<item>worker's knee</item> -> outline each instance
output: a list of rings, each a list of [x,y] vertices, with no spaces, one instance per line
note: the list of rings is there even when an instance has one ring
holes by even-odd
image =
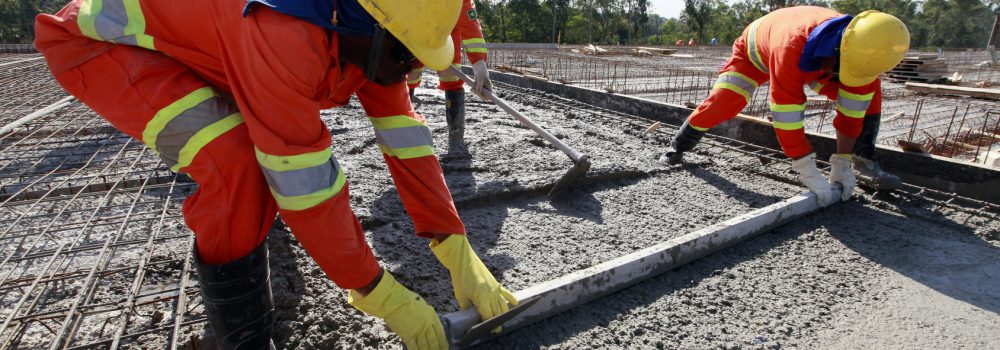
[[[213,139],[200,150],[192,163],[183,169],[199,184],[198,191],[184,202],[184,214],[187,224],[195,233],[199,252],[206,262],[214,264],[223,264],[243,256],[260,244],[266,236],[277,212],[277,208],[255,159],[252,144],[244,126],[240,126]]]

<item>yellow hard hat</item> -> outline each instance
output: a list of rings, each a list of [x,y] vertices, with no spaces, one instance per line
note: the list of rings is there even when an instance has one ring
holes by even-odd
[[[462,6],[462,0],[357,0],[360,4],[372,17],[409,49],[411,53],[427,67],[437,70],[445,70],[452,62],[455,49],[450,35],[457,22]]]
[[[902,60],[909,47],[910,37],[906,25],[899,19],[891,15],[872,10],[868,10],[854,17],[845,30],[840,44],[840,82],[848,86],[863,86],[872,82],[881,74],[893,68]]]

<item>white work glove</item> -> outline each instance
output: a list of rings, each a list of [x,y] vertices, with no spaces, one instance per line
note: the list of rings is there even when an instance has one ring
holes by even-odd
[[[815,161],[816,157],[814,152],[804,157],[792,161],[792,169],[799,174],[800,179],[804,185],[817,195],[817,203],[821,206],[831,203],[831,193],[832,189],[831,185],[818,169]]]
[[[475,86],[473,86],[473,92],[477,95],[485,99],[483,92],[483,88],[492,90],[492,84],[489,77],[489,73],[486,62],[485,60],[480,60],[473,64],[472,67],[474,75],[475,82]]]
[[[852,167],[852,154],[833,154],[830,159],[831,168],[830,177],[830,182],[835,183],[840,183],[843,187],[841,195],[841,201],[847,201],[851,196],[856,183],[856,179]]]

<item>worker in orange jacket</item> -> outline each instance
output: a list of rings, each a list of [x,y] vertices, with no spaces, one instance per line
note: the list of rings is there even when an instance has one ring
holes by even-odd
[[[848,199],[856,182],[851,167],[852,161],[863,175],[870,176],[882,187],[900,187],[899,179],[884,172],[872,158],[875,148],[874,143],[880,121],[881,98],[879,76],[900,62],[909,46],[909,36],[906,26],[896,17],[876,11],[866,11],[856,16],[844,15],[826,8],[803,6],[777,10],[753,22],[733,44],[733,54],[722,70],[707,99],[698,106],[681,127],[661,161],[671,164],[680,163],[683,153],[692,150],[708,129],[733,118],[746,106],[759,84],[770,82],[770,99],[775,132],[784,153],[793,160],[792,165],[805,185],[814,192],[821,203],[832,202],[830,181],[843,185],[842,200]],[[805,84],[837,101],[833,125],[837,131],[837,150],[830,160],[832,167],[829,181],[820,174],[815,163],[815,154],[806,138],[803,123],[806,99]]]
[[[379,266],[350,207],[347,180],[343,169],[331,152],[331,137],[318,111],[344,104],[355,94],[372,123],[377,141],[417,235],[430,239],[430,249],[449,271],[460,307],[475,307],[484,320],[506,311],[517,300],[495,280],[470,246],[432,147],[431,134],[422,117],[411,109],[404,80],[415,58],[436,69],[446,68],[455,54],[449,35],[458,19],[459,2],[447,0],[272,0],[162,1],[74,0],[55,15],[40,15],[36,20],[36,44],[60,85],[123,132],[145,143],[172,170],[189,174],[200,187],[183,205],[184,219],[195,235],[195,263],[206,313],[221,348],[259,349],[272,347],[273,304],[268,274],[266,235],[278,212],[301,244],[333,282],[349,291],[347,302],[364,312],[382,318],[409,348],[445,349],[448,345],[438,316],[432,307]]]
[[[460,68],[461,56],[459,48],[464,46],[467,58],[472,65],[474,77],[476,83],[473,87],[473,92],[481,96],[484,88],[488,89],[492,87],[487,66],[488,51],[473,0],[464,0],[457,24],[451,34],[453,44],[456,49],[452,62],[452,67]],[[446,110],[446,120],[448,127],[449,153],[461,155],[467,153],[467,148],[464,140],[465,118],[465,94],[462,81],[457,75],[444,70],[438,70],[439,80],[438,88],[445,92]],[[411,101],[414,105],[419,106],[421,101],[415,96],[415,89],[420,85],[423,66],[418,64],[407,74],[407,80]]]

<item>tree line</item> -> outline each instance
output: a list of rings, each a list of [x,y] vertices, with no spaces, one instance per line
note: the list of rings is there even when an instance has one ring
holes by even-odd
[[[911,34],[911,46],[916,48],[931,47],[952,48],[985,47],[995,19],[995,11],[1000,10],[1000,0],[684,0],[685,8],[679,18],[665,18],[649,12],[649,0],[478,0],[477,8],[486,39],[491,42],[557,42],[565,44],[631,44],[670,45],[679,40],[686,42],[693,38],[700,44],[708,44],[711,38],[716,38],[720,45],[728,45],[739,36],[747,24],[771,11],[788,6],[809,5],[832,8],[842,13],[855,14],[871,9],[893,14],[906,23]]]
[[[530,42],[576,44],[592,43],[605,45],[624,44],[669,45],[678,40],[694,39],[700,44],[706,44],[715,37],[721,45],[727,45],[741,35],[743,28],[757,18],[773,10],[789,6],[806,5],[829,7],[843,13],[856,14],[867,9],[873,9],[892,14],[904,21],[910,30],[912,47],[935,48],[985,47],[995,18],[995,11],[1000,10],[1000,0],[684,0],[685,8],[679,18],[665,18],[649,12],[650,0],[476,0],[477,12],[488,42]],[[65,4],[66,0],[0,0],[0,43],[31,43],[33,36],[33,18],[37,13],[53,13]]]

